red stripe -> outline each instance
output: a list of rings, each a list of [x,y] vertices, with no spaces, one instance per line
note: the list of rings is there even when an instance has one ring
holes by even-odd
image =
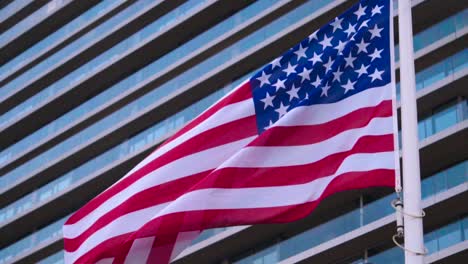
[[[67,220],[66,224],[71,224],[75,223],[93,211],[99,206],[106,201],[129,186],[136,181],[157,169],[171,162],[187,155],[211,148],[217,146],[256,135],[257,131],[255,117],[251,116],[231,122],[201,133],[188,140],[182,144],[172,149],[163,155],[150,162],[121,181],[117,184],[111,187],[89,202],[75,213]]]
[[[392,116],[392,100],[388,100],[380,103],[379,105],[372,107],[361,108],[341,117],[322,124],[305,126],[295,126],[285,127],[277,126],[267,130],[252,142],[248,146],[288,146],[312,144],[318,142],[328,139],[346,130],[364,127],[375,117],[388,117]]]
[[[103,258],[111,256],[113,251],[123,245],[123,243],[132,243],[134,239],[152,236],[157,236],[160,240],[155,240],[155,246],[158,246],[159,241],[163,243],[173,236],[174,233],[228,226],[265,223],[278,223],[295,221],[308,215],[318,204],[323,199],[334,193],[346,190],[357,189],[380,186],[394,187],[394,170],[374,170],[365,172],[352,172],[343,174],[334,179],[327,187],[324,193],[315,201],[299,205],[266,208],[244,209],[233,209],[190,211],[171,214],[155,219],[149,222],[137,232],[109,239],[98,245],[92,249],[80,258],[76,263],[93,263]],[[191,220],[196,218],[196,222]],[[65,250],[69,251],[66,247]]]
[[[332,154],[318,161],[309,164],[293,166],[258,168],[225,168],[215,171],[206,177],[190,190],[210,188],[245,188],[292,185],[306,183],[319,178],[335,174],[342,163],[346,158],[354,154],[365,153],[389,152],[394,150],[393,139],[393,134],[378,136],[362,136],[350,150]]]
[[[310,164],[298,166],[279,167],[271,168],[225,168],[214,172],[208,171],[173,181],[147,189],[134,195],[95,222],[90,228],[74,239],[64,239],[68,250],[74,251],[91,235],[120,216],[138,210],[164,203],[172,201],[190,190],[191,191],[208,188],[237,188],[279,186],[306,183],[318,178],[328,176],[335,173],[345,158],[353,154],[360,153],[367,153],[384,152],[393,150],[393,135],[386,135],[384,136],[365,136],[359,139],[351,150],[331,155],[317,162]],[[294,175],[294,177],[287,177],[287,175]]]
[[[171,235],[175,232],[183,232],[195,230],[201,230],[225,226],[247,225],[265,223],[274,223],[295,221],[308,215],[311,210],[302,209],[298,215],[293,208],[301,205],[291,205],[287,206],[249,209],[224,209],[191,211],[187,211],[165,215],[152,220],[146,224],[136,232],[132,234],[131,240],[144,237],[153,236],[160,237],[166,235]],[[393,187],[395,171],[386,169],[380,169],[371,171],[359,172],[351,172],[342,174],[335,179],[326,187],[325,192],[314,202],[318,202],[332,194],[340,191],[365,188],[377,186],[388,187]],[[203,221],[192,221],[192,219],[203,219]],[[291,211],[295,213],[288,212]]]

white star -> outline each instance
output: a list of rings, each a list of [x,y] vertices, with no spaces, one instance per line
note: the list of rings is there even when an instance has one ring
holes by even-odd
[[[267,74],[264,72],[262,72],[262,75],[256,79],[259,80],[261,82],[259,87],[261,87],[265,84],[270,84],[269,77],[270,79],[271,74]]]
[[[307,58],[306,52],[307,48],[303,48],[301,43],[300,46],[298,50],[294,52],[297,56],[298,57],[297,60],[299,61],[302,57]]]
[[[358,78],[363,74],[368,74],[367,69],[370,67],[368,66],[364,66],[364,64],[362,64],[360,69],[359,69],[354,72],[358,73]]]
[[[355,82],[351,82],[351,79],[348,79],[347,83],[344,85],[341,86],[345,89],[344,93],[346,94],[348,91],[353,90],[354,90],[354,83],[355,85],[356,81]]]
[[[334,32],[338,29],[342,29],[341,23],[343,20],[344,19],[339,19],[337,16],[334,21],[331,23],[330,24],[333,28],[333,32]]]
[[[356,33],[356,31],[355,26],[351,25],[351,23],[347,26],[349,27],[345,30],[344,31],[346,34],[347,32],[347,37],[351,37],[349,36],[351,35],[355,33]]]
[[[278,57],[280,58],[277,58],[271,62],[272,68],[273,70],[276,66],[281,67],[281,65],[280,61],[282,58],[283,57]]]
[[[344,73],[339,69],[331,74],[335,75],[334,76],[332,82],[335,81],[341,82],[340,81],[341,75]]]
[[[329,59],[327,62],[327,63],[324,64],[325,69],[326,69],[325,73],[329,73],[327,72],[329,71],[332,69],[332,65],[334,61],[333,62],[330,56]]]
[[[375,73],[373,73],[368,76],[372,78],[371,82],[372,82],[378,79],[378,80],[382,80],[382,73],[383,75],[384,71],[379,71],[378,72],[377,67],[374,72]]]
[[[318,40],[317,34],[318,30],[316,31],[310,35],[309,36],[309,42],[315,39],[316,40]]]
[[[371,63],[374,59],[381,58],[381,54],[383,50],[384,49],[379,50],[376,48],[375,48],[373,53],[369,55],[371,58]]]
[[[370,27],[368,26],[368,22],[370,22],[370,19],[363,21],[358,29],[359,30],[364,27],[368,27],[366,28]]]
[[[355,66],[353,64],[354,60],[356,60],[356,57],[353,57],[351,52],[350,52],[348,57],[344,57],[344,58],[346,62],[345,68],[349,66],[352,68]]]
[[[274,86],[276,89],[277,92],[280,88],[284,88],[285,90],[285,83],[286,79],[282,80],[278,79],[276,83],[271,86]]]
[[[263,100],[262,98],[261,100],[265,105],[264,104],[264,109],[268,108],[268,106],[274,107],[273,102],[274,98],[275,100],[275,95],[271,96],[267,91],[266,96]]]
[[[289,62],[287,68],[283,70],[287,75],[288,76],[293,73],[295,73],[295,69],[297,66],[298,65],[292,66]]]
[[[287,109],[288,107],[283,105],[283,104],[281,101],[279,108],[275,110],[279,115],[279,119],[280,118],[286,114],[287,113]]]
[[[358,48],[357,54],[360,54],[362,52],[368,53],[367,48],[367,47],[369,44],[370,43],[365,43],[364,38],[363,38],[360,43],[357,43],[356,45]]]
[[[377,14],[382,14],[381,11],[381,10],[383,7],[384,6],[380,6],[376,5],[371,11],[371,16],[373,16]]]
[[[371,41],[374,37],[381,37],[380,32],[384,29],[382,28],[378,28],[377,24],[376,24],[373,29],[369,29],[369,31],[371,34],[371,39],[370,37]]]
[[[320,56],[314,52],[313,56],[308,60],[312,62],[312,65],[314,65],[318,62],[322,62],[321,55]]]
[[[327,97],[328,95],[328,91],[331,87],[331,86],[327,84],[328,85],[322,86],[322,91],[320,97],[325,96]]]
[[[324,37],[323,41],[319,42],[319,44],[323,46],[323,50],[325,50],[326,47],[332,47],[331,41],[333,37],[327,37],[325,34]]]
[[[298,74],[298,75],[302,77],[301,82],[302,82],[307,79],[308,80],[310,80],[310,74],[312,71],[312,69],[310,69],[310,70],[305,67],[304,67],[302,72]]]
[[[364,16],[365,15],[365,11],[367,7],[362,7],[360,3],[358,10],[355,12],[353,13],[357,16],[357,20],[359,20],[361,16]]]
[[[298,91],[300,90],[300,87],[295,87],[294,83],[290,91],[286,92],[289,94],[289,98],[290,102],[293,98],[297,98],[299,99]]]
[[[317,77],[315,81],[310,84],[315,87],[316,88],[317,88],[321,85],[321,81],[322,81],[320,77],[317,75]]]
[[[344,50],[347,43],[348,42],[343,42],[340,40],[338,44],[335,48],[336,50],[337,48],[338,54],[341,54],[343,50]]]

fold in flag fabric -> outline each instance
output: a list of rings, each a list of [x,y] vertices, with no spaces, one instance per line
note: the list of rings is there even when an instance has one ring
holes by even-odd
[[[362,0],[273,61],[185,126],[117,182],[93,199],[70,217],[63,228],[66,263],[168,263],[187,247],[202,230],[218,227],[252,224],[290,222],[307,216],[325,197],[340,191],[378,186],[395,186],[395,161],[393,90],[391,55],[390,0]]]

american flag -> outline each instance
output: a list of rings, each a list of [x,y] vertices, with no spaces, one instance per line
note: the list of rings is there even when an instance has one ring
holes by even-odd
[[[306,216],[327,196],[340,191],[377,186],[395,186],[394,111],[392,97],[394,86],[391,76],[390,0],[363,0],[274,60],[184,127],[122,178],[71,216],[63,227],[66,263],[169,263],[204,229],[227,226],[264,223],[290,222]]]

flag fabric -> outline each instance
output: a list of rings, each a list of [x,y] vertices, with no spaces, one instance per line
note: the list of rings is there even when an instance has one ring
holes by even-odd
[[[270,63],[188,124],[169,139],[122,178],[71,216],[63,227],[65,257],[66,263],[169,263],[203,230],[210,228],[250,224],[289,222],[305,217],[327,196],[340,191],[378,186],[395,186],[395,160],[393,90],[391,55],[390,0],[363,0]]]

